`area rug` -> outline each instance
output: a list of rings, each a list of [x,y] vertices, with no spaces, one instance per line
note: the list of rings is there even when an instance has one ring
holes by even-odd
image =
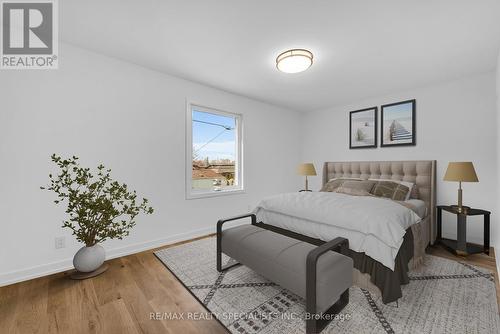
[[[493,274],[487,270],[460,262],[427,255],[423,266],[418,270],[410,272],[410,284],[403,286],[403,296],[397,303],[383,304],[380,299],[366,290],[354,286],[350,290],[350,303],[321,333],[500,333],[500,323]],[[285,289],[267,280],[245,266],[236,266],[223,273],[216,272],[216,240],[212,237],[157,251],[155,254],[165,265],[207,309],[207,314],[190,315],[195,319],[205,319],[210,316],[215,317],[232,333],[244,334],[305,333],[305,307],[304,300]],[[228,263],[231,259],[224,256],[223,263]],[[170,314],[165,316],[176,317]]]

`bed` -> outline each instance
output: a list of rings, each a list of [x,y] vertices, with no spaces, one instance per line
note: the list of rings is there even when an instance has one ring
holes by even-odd
[[[410,197],[416,203],[421,202],[424,207],[417,218],[406,208],[389,200],[357,197],[352,206],[348,195],[317,193],[283,194],[261,202],[256,210],[258,226],[301,240],[319,245],[329,240],[334,236],[350,238],[350,248],[347,253],[354,261],[354,284],[380,296],[384,304],[396,301],[402,296],[401,285],[409,283],[408,274],[409,269],[417,268],[422,264],[427,245],[433,244],[436,238],[436,160],[421,160],[419,161],[383,161],[325,162],[323,168],[323,185],[335,178],[385,179],[411,182],[416,186]],[[394,210],[393,217],[403,220],[413,220],[397,224],[388,217],[386,222],[374,213],[378,211]],[[352,226],[346,225],[350,216]],[[327,218],[331,224],[323,224]]]

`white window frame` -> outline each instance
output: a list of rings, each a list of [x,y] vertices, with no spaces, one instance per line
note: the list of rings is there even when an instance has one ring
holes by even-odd
[[[243,162],[243,115],[236,113],[228,112],[217,108],[209,107],[199,103],[189,101],[187,102],[186,119],[186,173],[185,177],[186,181],[186,199],[191,199],[212,197],[244,193]],[[192,117],[193,107],[198,111],[229,117],[234,117],[236,121],[236,147],[235,170],[235,177],[238,185],[233,188],[226,188],[220,191],[210,190],[196,190],[192,189],[192,151],[193,144],[192,140],[193,136],[192,129]]]

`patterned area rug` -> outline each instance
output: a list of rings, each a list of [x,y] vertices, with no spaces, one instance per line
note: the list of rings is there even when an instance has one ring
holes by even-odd
[[[410,284],[403,286],[403,296],[398,303],[384,304],[368,291],[355,287],[350,288],[350,302],[339,315],[321,333],[500,333],[500,323],[493,274],[484,269],[459,262],[428,255],[425,260],[425,265],[418,270],[410,273]],[[257,333],[305,333],[305,303],[301,298],[260,276],[245,266],[236,266],[223,273],[216,272],[216,238],[207,238],[189,243],[155,252],[155,254],[167,267],[231,333]],[[227,263],[230,259],[225,257],[222,263]]]

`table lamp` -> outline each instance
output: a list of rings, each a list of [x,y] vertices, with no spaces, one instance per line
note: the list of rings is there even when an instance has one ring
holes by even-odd
[[[443,181],[452,181],[459,182],[457,212],[461,213],[470,208],[462,205],[462,189],[461,182],[479,182],[472,162],[450,162],[447,169]]]
[[[305,176],[305,190],[301,190],[304,191],[310,191],[308,188],[308,176],[317,176],[316,171],[313,163],[303,163],[298,166],[298,174],[301,175]]]

